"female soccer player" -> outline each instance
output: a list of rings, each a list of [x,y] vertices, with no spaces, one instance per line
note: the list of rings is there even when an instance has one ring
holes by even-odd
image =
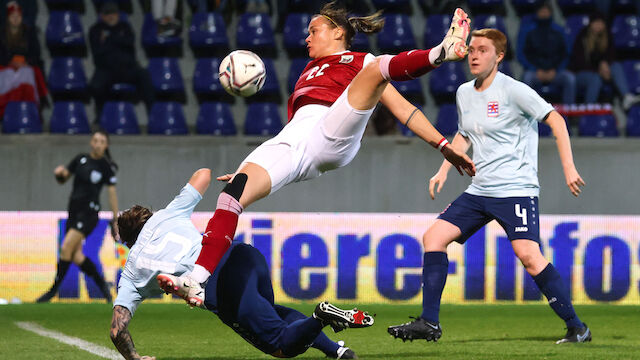
[[[447,140],[433,127],[422,113],[399,94],[388,82],[392,80],[409,80],[425,74],[444,61],[460,60],[465,56],[469,25],[468,16],[460,9],[456,10],[449,32],[441,44],[429,50],[412,50],[395,56],[385,55],[375,58],[370,54],[347,51],[357,30],[367,33],[379,31],[384,25],[379,13],[361,18],[347,18],[347,11],[333,2],[326,5],[313,17],[308,26],[309,34],[306,41],[311,61],[302,73],[288,102],[289,122],[278,135],[259,146],[243,161],[236,173],[218,177],[220,181],[230,181],[219,197],[217,208],[207,227],[201,252],[193,272],[189,276],[178,279],[177,288],[189,287],[191,291],[185,300],[196,307],[203,301],[201,284],[207,279],[229,246],[234,236],[239,215],[245,207],[288,184],[315,178],[327,171],[347,165],[356,156],[368,119],[379,100],[399,119],[421,138],[442,152],[445,158],[454,165],[461,174],[464,169],[470,176],[474,174],[474,165],[464,153],[447,145]],[[166,291],[177,291],[171,285]]]
[[[572,306],[569,294],[557,271],[543,256],[540,249],[538,205],[539,185],[537,175],[538,121],[544,121],[550,126],[555,137],[567,184],[573,196],[578,196],[584,183],[574,165],[568,132],[563,118],[530,87],[499,72],[498,65],[505,57],[507,39],[503,33],[492,28],[473,31],[469,49],[468,61],[471,73],[477,78],[458,87],[456,99],[459,118],[458,131],[451,146],[464,152],[473,146],[473,161],[477,166],[477,173],[468,189],[445,209],[423,236],[424,253],[423,272],[423,311],[420,317],[409,323],[388,328],[388,332],[395,338],[437,340],[443,334],[439,322],[439,309],[448,269],[447,246],[454,241],[462,244],[479,229],[492,220],[497,220],[507,234],[515,253],[547,299],[552,308],[566,323],[568,330],[567,335],[556,343],[591,341],[591,335],[587,326],[580,321]],[[445,161],[437,173],[430,180],[429,189],[432,199],[441,190],[451,165]]]
[[[91,152],[78,154],[67,166],[60,165],[54,169],[55,178],[60,184],[64,183],[75,173],[73,187],[68,206],[68,218],[66,224],[66,233],[60,251],[60,257],[57,267],[57,273],[52,287],[36,301],[39,302],[48,302],[55,296],[72,262],[79,266],[81,270],[91,277],[100,288],[109,303],[112,299],[109,289],[102,275],[99,274],[94,263],[82,253],[82,241],[92,232],[97,224],[100,207],[99,198],[102,187],[106,183],[114,222],[116,221],[118,212],[118,203],[115,185],[117,180],[115,174],[118,168],[116,163],[112,160],[109,149],[109,141],[108,134],[104,131],[100,130],[93,133],[90,142]],[[116,230],[116,225],[111,228]]]

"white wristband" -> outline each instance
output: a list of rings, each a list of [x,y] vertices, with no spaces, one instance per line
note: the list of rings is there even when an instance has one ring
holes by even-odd
[[[440,151],[442,151],[446,145],[450,144],[449,143],[446,138],[443,137],[438,144],[437,149]]]

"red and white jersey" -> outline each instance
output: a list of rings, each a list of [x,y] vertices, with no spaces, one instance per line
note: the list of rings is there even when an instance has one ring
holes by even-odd
[[[296,111],[302,106],[312,104],[317,104],[331,106],[345,90],[359,71],[368,63],[374,59],[374,55],[367,53],[345,51],[343,52],[315,59],[309,62],[296,83],[294,91],[288,101],[288,121],[292,119]]]

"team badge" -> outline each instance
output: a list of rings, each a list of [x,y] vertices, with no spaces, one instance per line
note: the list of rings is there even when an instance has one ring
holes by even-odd
[[[100,171],[93,170],[92,171],[90,174],[90,180],[93,184],[97,184],[102,178],[102,173],[98,172]]]
[[[354,57],[353,55],[342,55],[340,60],[339,63],[346,64],[351,63],[353,61]]]
[[[499,114],[499,103],[496,101],[492,101],[487,103],[487,116],[490,117],[497,117]]]

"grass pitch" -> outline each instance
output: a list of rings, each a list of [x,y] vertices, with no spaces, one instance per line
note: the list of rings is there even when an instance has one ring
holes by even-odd
[[[564,336],[563,324],[546,305],[443,305],[441,315],[444,336],[437,344],[424,341],[405,342],[391,338],[386,331],[387,326],[408,322],[408,315],[417,315],[420,309],[415,306],[391,305],[368,305],[361,308],[377,315],[374,327],[366,329],[351,329],[335,334],[328,327],[324,330],[331,339],[344,341],[363,359],[515,359],[640,359],[640,311],[637,306],[591,305],[575,307],[582,319],[588,323],[593,333],[593,343],[556,345],[554,341]],[[255,349],[223,324],[214,314],[198,309],[190,310],[186,305],[145,303],[139,308],[130,325],[130,331],[140,355],[154,355],[159,359],[260,359],[273,358]],[[106,304],[29,304],[0,306],[0,359],[102,359],[98,356],[22,329],[15,325],[15,321],[30,321],[49,329],[115,350],[108,336],[108,331],[111,318],[111,306]],[[299,358],[324,359],[324,355],[316,349],[310,349]],[[306,314],[311,314],[315,304],[290,305]]]

